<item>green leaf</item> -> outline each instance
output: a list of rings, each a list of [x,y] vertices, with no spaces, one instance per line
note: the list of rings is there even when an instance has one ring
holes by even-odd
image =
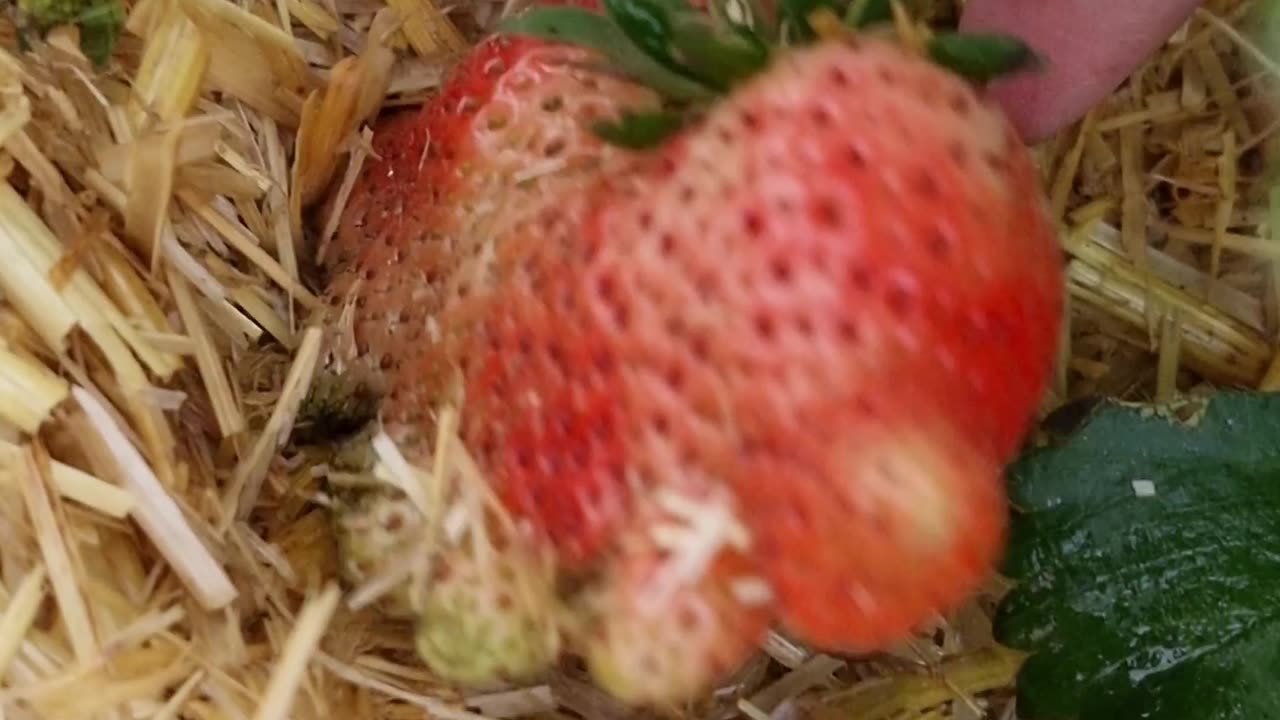
[[[1028,453],[1010,468],[1011,499],[1015,509],[1005,571],[1016,583],[996,614],[996,638],[1005,645],[1032,653],[1018,679],[1018,715],[1027,720],[1253,720],[1280,717],[1280,467],[1280,394],[1222,393],[1204,404],[1168,408],[1103,404],[1068,442]]]
[[[654,60],[630,42],[626,35],[607,17],[585,9],[569,6],[535,8],[503,21],[497,30],[502,33],[527,36],[573,44],[599,52],[615,66],[617,70],[673,100],[682,101],[706,99],[714,95],[710,89],[693,80],[671,71]]]
[[[652,148],[680,130],[683,124],[683,117],[680,113],[666,112],[626,113],[616,122],[602,121],[596,124],[593,129],[598,136],[613,144],[637,150]]]
[[[674,57],[670,44],[673,32],[669,15],[670,5],[664,6],[664,0],[603,0],[606,11],[629,40],[651,58],[670,70],[681,75],[692,76]]]
[[[79,17],[77,22],[80,28],[81,42],[81,50],[95,65],[100,67],[106,64],[114,51],[115,45],[127,17],[123,7],[117,0],[108,0],[99,3],[85,10]]]
[[[844,22],[852,28],[864,28],[871,25],[892,20],[892,8],[889,0],[852,0],[844,16]]]
[[[933,61],[977,83],[985,83],[997,77],[1026,69],[1033,69],[1043,65],[1043,60],[1025,43],[1016,37],[998,34],[964,33],[940,33],[929,40],[927,50]]]

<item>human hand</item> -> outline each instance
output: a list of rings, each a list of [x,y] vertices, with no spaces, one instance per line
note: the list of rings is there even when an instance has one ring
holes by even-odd
[[[1048,61],[1042,70],[1019,74],[991,83],[989,95],[1003,107],[1027,142],[1039,142],[1082,117],[1086,112],[1113,91],[1191,15],[1201,0],[969,0],[960,24],[964,31],[1005,33],[1018,36]]]

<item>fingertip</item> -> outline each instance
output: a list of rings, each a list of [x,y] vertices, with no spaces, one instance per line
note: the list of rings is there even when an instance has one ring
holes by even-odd
[[[1059,0],[1050,4],[1039,0],[969,0],[960,23],[963,31],[992,32],[1015,35],[1031,46],[1045,61],[1043,66],[992,83],[987,92],[991,99],[1001,106],[1026,142],[1039,142],[1075,122],[1117,88],[1148,57],[1160,47],[1192,13],[1201,0]]]

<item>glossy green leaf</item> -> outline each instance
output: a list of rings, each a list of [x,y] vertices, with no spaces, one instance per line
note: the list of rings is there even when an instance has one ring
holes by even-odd
[[[559,7],[539,7],[505,20],[498,28],[501,33],[528,36],[573,44],[600,52],[619,71],[673,100],[682,101],[705,99],[713,95],[711,89],[689,78],[668,69],[631,43],[626,34],[606,16],[577,7],[563,6]]]
[[[1250,720],[1280,717],[1280,488],[1280,394],[1223,393],[1204,405],[1176,409],[1102,404],[1067,441],[1028,453],[1010,468],[1011,499],[1015,509],[1005,571],[1016,584],[996,614],[996,638],[1005,645],[1032,653],[1018,678],[1018,711],[1023,720]]]
[[[1042,65],[1043,61],[1026,43],[1016,37],[998,34],[966,33],[941,33],[930,39],[927,50],[933,61],[977,83],[985,83],[998,77],[1022,70],[1033,69]]]
[[[616,122],[603,121],[595,125],[594,130],[596,134],[611,143],[632,149],[648,149],[656,146],[672,135],[679,131],[683,124],[683,115],[666,111],[652,113],[629,113],[624,115]]]

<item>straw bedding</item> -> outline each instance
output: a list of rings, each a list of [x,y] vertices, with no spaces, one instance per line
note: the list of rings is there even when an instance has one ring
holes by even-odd
[[[466,698],[433,679],[415,659],[410,630],[352,602],[341,582],[326,492],[310,457],[288,444],[295,418],[316,376],[323,335],[311,261],[332,231],[332,217],[303,210],[321,193],[346,186],[366,154],[369,120],[380,107],[415,104],[436,85],[449,62],[509,7],[483,0],[450,7],[420,0],[136,0],[108,65],[97,67],[83,55],[75,27],[35,36],[10,7],[0,21],[0,692],[0,718],[205,719],[547,717],[635,717],[593,689],[570,664],[543,685]],[[1277,150],[1274,93],[1280,70],[1242,31],[1251,5],[1235,0],[1213,0],[1124,86],[1080,123],[1038,149],[1051,202],[1070,253],[1071,320],[1057,384],[1045,410],[1090,394],[1162,400],[1212,384],[1280,389],[1280,248],[1269,232],[1280,205],[1269,174]],[[874,659],[814,654],[778,635],[718,693],[669,714],[688,717],[953,718],[1012,717],[1009,691],[1020,657],[992,645],[987,617],[1001,582],[994,578],[988,592],[929,634]]]

